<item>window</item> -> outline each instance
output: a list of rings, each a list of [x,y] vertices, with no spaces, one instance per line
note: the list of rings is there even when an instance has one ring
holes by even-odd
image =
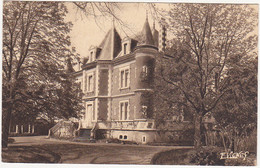
[[[121,69],[120,72],[120,88],[128,88],[130,83],[130,73],[129,68],[124,68],[126,69]]]
[[[93,58],[93,51],[90,52],[89,62],[92,62]]]
[[[86,112],[85,117],[85,119],[86,121],[89,115],[90,117],[91,113],[94,114],[93,109],[93,105],[91,104],[87,104]]]
[[[146,136],[144,134],[142,137],[142,143],[146,143]]]
[[[125,102],[120,102],[120,120],[127,120],[129,116],[129,102],[127,101],[123,101]]]
[[[125,43],[123,48],[124,50],[124,56],[126,54],[127,48],[127,43]]]
[[[93,91],[93,76],[91,75],[89,76],[88,77],[88,91]]]
[[[127,139],[127,135],[124,135],[124,139]]]
[[[91,92],[94,91],[94,78],[93,74],[89,74],[86,76],[85,85],[85,89],[87,92]]]
[[[119,135],[119,139],[123,139],[123,136],[121,135]]]
[[[148,72],[148,70],[147,66],[143,66],[142,68],[142,72],[144,76],[147,76]]]

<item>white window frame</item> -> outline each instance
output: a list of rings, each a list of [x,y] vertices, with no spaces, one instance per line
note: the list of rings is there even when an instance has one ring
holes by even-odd
[[[94,92],[94,73],[92,72],[93,73],[86,74],[85,79],[85,90],[87,93],[92,92]],[[89,79],[91,75],[92,77],[92,87],[89,85],[91,85]]]
[[[125,89],[130,87],[130,77],[131,79],[130,70],[130,66],[126,66],[128,67],[120,68],[119,71],[119,89]],[[126,73],[124,72],[128,71],[128,77],[126,81]],[[122,75],[121,77],[121,72],[123,72],[123,76]],[[122,82],[122,77],[123,77],[123,85]]]
[[[129,120],[130,109],[130,105],[129,100],[123,100],[125,101],[120,101],[119,104],[119,120],[121,121],[125,121]],[[127,112],[125,112],[125,108],[126,110],[125,106],[126,102],[128,104],[127,108]],[[121,104],[123,104],[123,111],[121,111]],[[127,117],[125,117],[125,114],[127,114]]]
[[[126,55],[130,53],[131,51],[131,46],[132,40],[130,38],[126,38],[125,40],[124,38],[121,44],[122,50],[121,51],[122,55]]]

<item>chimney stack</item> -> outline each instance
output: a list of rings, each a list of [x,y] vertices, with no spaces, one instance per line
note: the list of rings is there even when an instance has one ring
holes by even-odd
[[[165,20],[165,19],[162,18],[159,34],[159,43],[158,45],[159,51],[164,52],[166,48],[166,35],[167,35],[166,31],[165,22],[164,24]]]

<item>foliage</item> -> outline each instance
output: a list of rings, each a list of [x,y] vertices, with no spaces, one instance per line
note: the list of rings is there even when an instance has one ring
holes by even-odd
[[[235,80],[235,83],[230,91],[223,97],[215,111],[214,116],[219,124],[223,134],[226,138],[226,148],[232,148],[233,145],[235,149],[231,150],[239,150],[239,143],[244,139],[248,139],[249,137],[255,129],[257,124],[257,59],[243,57],[241,58],[237,58],[232,62],[234,62],[230,68],[228,75],[233,80]]]
[[[66,6],[61,2],[27,2],[4,2],[3,13],[3,48],[2,52],[3,58],[3,85],[2,83],[3,97],[3,144],[8,134],[8,129],[11,118],[15,121],[20,121],[27,122],[27,119],[33,119],[41,113],[45,115],[52,114],[47,117],[63,117],[76,116],[79,108],[80,93],[78,88],[74,83],[70,76],[66,75],[64,68],[65,62],[68,57],[73,57],[74,55],[70,48],[70,39],[69,34],[72,24],[64,21],[67,11]]]
[[[159,82],[162,87],[157,89],[159,93],[161,88],[166,94],[161,94],[161,97],[165,96],[162,100],[166,100],[164,109],[159,109],[159,113],[170,108],[174,108],[178,111],[183,111],[184,107],[193,114],[195,127],[195,133],[194,135],[196,148],[201,146],[201,137],[202,117],[209,112],[215,111],[225,96],[236,96],[232,92],[237,85],[240,77],[231,74],[236,63],[234,58],[250,58],[248,59],[243,59],[246,64],[251,60],[256,58],[255,49],[256,49],[257,37],[253,32],[256,27],[256,23],[257,15],[256,11],[247,5],[197,4],[172,4],[170,10],[165,12],[165,24],[170,33],[176,37],[170,43],[169,52],[171,56],[164,58],[162,56],[158,58],[160,66],[157,70]],[[239,68],[241,73],[255,75],[253,71],[247,73],[240,65],[236,68]],[[237,122],[241,121],[238,118]],[[251,101],[255,104],[257,102]],[[247,86],[241,83],[241,85]]]
[[[222,152],[217,148],[201,148],[203,149],[192,151],[195,153],[190,154],[190,163],[195,163],[197,165],[225,165],[225,160],[223,159],[221,160],[220,152]]]

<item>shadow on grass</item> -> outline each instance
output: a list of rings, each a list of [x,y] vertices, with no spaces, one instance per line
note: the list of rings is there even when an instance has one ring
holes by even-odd
[[[151,164],[158,165],[191,165],[191,163],[189,163],[189,153],[194,149],[187,148],[183,148],[185,149],[176,149],[168,151],[158,153],[155,155],[154,156],[151,161]]]
[[[3,162],[16,163],[57,163],[59,162],[61,158],[60,155],[53,152],[49,150],[44,149],[40,147],[26,146],[21,146],[17,147],[13,146],[5,149],[2,149],[2,160]]]

